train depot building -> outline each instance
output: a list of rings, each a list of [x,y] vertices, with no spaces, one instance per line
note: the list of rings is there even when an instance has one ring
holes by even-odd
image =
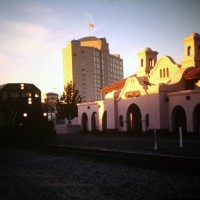
[[[142,51],[138,53],[139,63],[138,71],[131,76],[100,89],[101,93],[105,95],[105,100],[78,104],[78,118],[82,131],[105,131],[140,132],[146,132],[154,129],[172,132],[177,132],[181,126],[184,133],[199,133],[200,129],[200,35],[197,33],[193,33],[183,40],[184,48],[184,55],[179,64],[175,63],[173,59],[168,56],[164,56],[157,60],[157,56],[158,52],[153,50],[150,48],[146,48]]]

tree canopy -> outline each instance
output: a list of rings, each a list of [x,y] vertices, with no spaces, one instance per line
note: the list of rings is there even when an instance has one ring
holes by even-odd
[[[72,81],[68,83],[64,90],[63,95],[58,99],[56,107],[57,107],[57,117],[61,119],[65,118],[69,121],[70,121],[75,118],[74,117],[78,116],[78,109],[77,104],[82,102],[82,98],[79,94],[79,90],[77,89],[76,88],[75,84],[72,83]]]

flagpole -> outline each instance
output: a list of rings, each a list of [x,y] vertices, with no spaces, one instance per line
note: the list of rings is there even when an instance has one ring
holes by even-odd
[[[91,28],[95,27],[94,26],[93,24],[89,22],[88,25],[89,36],[90,36],[90,32]]]

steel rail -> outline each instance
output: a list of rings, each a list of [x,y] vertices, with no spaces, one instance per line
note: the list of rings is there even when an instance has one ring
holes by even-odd
[[[164,169],[169,170],[173,169],[184,172],[193,173],[197,174],[196,173],[200,174],[200,158],[196,157],[178,156],[166,155],[162,154],[146,153],[140,152],[124,151],[114,150],[102,148],[91,148],[80,146],[58,145],[45,145],[45,149],[49,151],[54,152],[61,154],[65,154],[84,157],[87,158],[94,159],[98,161],[112,162],[116,163],[121,164],[140,166],[147,168]]]

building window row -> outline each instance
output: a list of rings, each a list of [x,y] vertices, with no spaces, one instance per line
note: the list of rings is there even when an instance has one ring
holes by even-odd
[[[96,69],[94,69],[94,74],[99,75],[104,75],[104,70]]]
[[[150,67],[154,67],[155,64],[153,59],[151,57],[149,60],[149,65]]]
[[[96,57],[94,57],[94,63],[100,64],[100,60],[102,65],[103,63],[104,65],[104,61],[102,57],[101,61],[100,58]]]
[[[123,75],[123,71],[122,70],[110,69],[109,68],[109,72],[107,73],[112,74],[114,73]]]
[[[99,57],[99,51],[95,49],[94,50],[94,57]]]
[[[119,69],[122,67],[120,65],[113,63],[112,62],[110,66],[112,67],[110,68]]]
[[[150,67],[154,67],[155,63],[154,59],[150,58],[149,61],[149,65]],[[141,59],[141,63],[140,64],[142,68],[144,65],[144,59]]]
[[[99,91],[100,87],[101,89],[101,84],[99,83],[95,83],[95,88],[98,93]]]
[[[108,63],[109,68],[108,66],[109,69],[114,69],[123,70],[123,65],[120,64],[120,65],[112,63]]]
[[[94,69],[94,73],[96,74],[100,74],[100,69]]]
[[[114,62],[108,61],[109,66],[114,66],[112,67],[119,66],[123,66],[123,64],[124,63],[120,62],[120,59],[118,62]]]
[[[111,73],[113,72],[108,72],[108,75],[109,77],[118,76],[122,78],[123,78],[123,72],[121,71],[117,71],[115,72]]]
[[[110,68],[109,67],[108,72],[112,73],[123,74],[123,70],[122,70],[118,68],[119,69],[114,68]]]
[[[99,83],[100,85],[101,80],[99,79],[95,79],[95,83]]]
[[[162,68],[164,69],[160,69],[160,78],[170,77],[169,76],[169,68]]]
[[[94,68],[96,68],[100,69],[100,64],[98,63],[94,63]]]
[[[120,64],[121,62],[119,61],[121,61],[118,57],[117,59],[111,56],[110,56],[108,61],[111,63]]]

